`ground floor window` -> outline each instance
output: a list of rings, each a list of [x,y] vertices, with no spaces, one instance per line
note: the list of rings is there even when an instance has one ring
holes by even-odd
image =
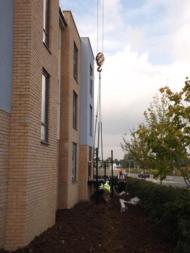
[[[72,143],[72,182],[75,182],[77,178],[77,145],[76,143]]]
[[[89,156],[88,169],[88,177],[91,178],[92,174],[92,166],[93,164],[92,159],[93,161],[92,156],[92,147],[89,147]]]
[[[49,97],[48,93],[49,89],[49,75],[43,68],[42,77],[41,95],[41,142],[44,143],[48,143],[48,103]]]

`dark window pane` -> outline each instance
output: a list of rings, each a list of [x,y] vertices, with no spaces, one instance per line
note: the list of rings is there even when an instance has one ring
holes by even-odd
[[[93,77],[93,69],[91,65],[90,66],[90,77]]]
[[[74,143],[72,145],[72,181],[76,181],[77,173],[77,145],[78,144]]]
[[[89,157],[88,170],[88,177],[90,178],[92,175],[92,147],[89,147]]]
[[[93,69],[91,65],[90,66],[90,92],[91,98],[93,95]]]
[[[91,104],[90,107],[90,136],[92,136],[92,127],[93,121],[92,123],[93,119],[93,112]]]
[[[73,128],[76,129],[77,129],[77,110],[78,106],[77,105],[78,101],[78,97],[76,93],[74,91],[73,94]]]
[[[78,80],[78,50],[76,45],[74,42],[73,57],[73,76],[76,81]]]
[[[94,80],[90,79],[90,95],[93,96],[93,81]]]

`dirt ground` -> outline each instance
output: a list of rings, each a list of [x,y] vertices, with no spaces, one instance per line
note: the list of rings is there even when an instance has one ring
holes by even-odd
[[[27,247],[16,251],[15,253],[85,253],[89,252],[108,253],[174,253],[171,245],[164,240],[162,230],[152,223],[138,206],[134,206],[128,205],[128,210],[124,213],[120,214],[120,206],[118,198],[114,198],[108,203],[99,203],[97,206],[93,201],[89,203],[80,203],[70,210],[58,211],[56,225],[38,237]],[[0,251],[0,253],[4,253],[4,251]]]

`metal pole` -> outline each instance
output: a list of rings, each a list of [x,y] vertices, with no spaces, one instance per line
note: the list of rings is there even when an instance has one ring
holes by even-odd
[[[101,155],[102,157],[101,156],[102,160],[102,164],[104,159],[103,154],[103,141],[102,128],[102,121],[101,123],[101,130],[100,128],[101,132],[101,137],[100,135],[101,139]]]
[[[111,170],[111,196],[113,196],[113,150],[111,150],[111,167],[112,165]]]
[[[96,148],[96,204],[98,204],[98,148]]]

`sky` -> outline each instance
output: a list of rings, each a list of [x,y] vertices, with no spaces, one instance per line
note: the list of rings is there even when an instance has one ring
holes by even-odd
[[[97,1],[99,1],[99,6],[104,2],[104,30],[103,49],[105,57],[105,61],[102,73],[102,103],[103,133],[104,151],[105,157],[110,156],[111,149],[113,149],[114,157],[122,159],[124,154],[120,146],[123,136],[135,128],[144,120],[143,113],[152,101],[152,97],[156,95],[160,87],[168,86],[172,89],[178,91],[183,87],[185,78],[190,75],[190,0],[65,0],[60,0],[60,5],[63,10],[71,10],[79,30],[80,36],[89,37],[94,51],[94,56],[102,48],[101,27],[99,25],[99,39],[97,44]],[[97,88],[97,79],[94,84]],[[102,15],[100,13],[100,24]]]

